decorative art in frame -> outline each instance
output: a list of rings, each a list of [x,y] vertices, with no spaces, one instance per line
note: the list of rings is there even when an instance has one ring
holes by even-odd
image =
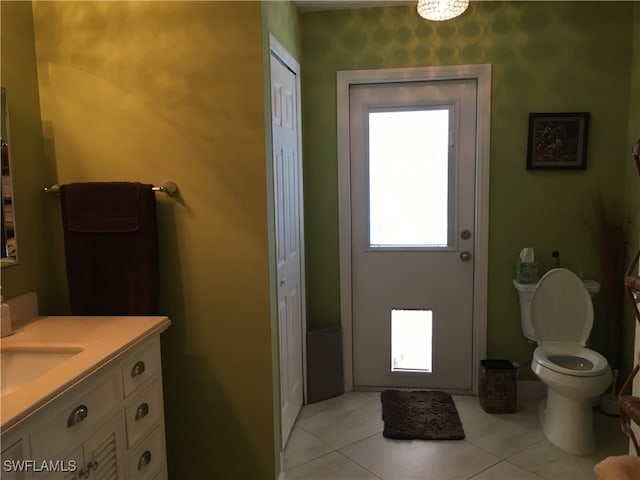
[[[589,119],[589,112],[577,112],[573,113],[529,113],[529,122],[527,161],[527,170],[540,169],[586,169]]]

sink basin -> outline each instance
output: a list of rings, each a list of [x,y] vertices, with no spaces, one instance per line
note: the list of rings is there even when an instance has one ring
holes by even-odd
[[[31,382],[45,373],[81,352],[82,348],[72,347],[16,347],[3,348],[0,353],[0,395],[3,396],[13,392],[20,387]]]

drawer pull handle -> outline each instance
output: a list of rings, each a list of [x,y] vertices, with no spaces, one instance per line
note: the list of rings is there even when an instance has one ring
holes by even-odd
[[[145,402],[140,405],[136,411],[135,418],[136,422],[140,420],[146,416],[149,412],[149,405]]]
[[[79,405],[72,411],[68,418],[67,427],[70,428],[77,424],[82,422],[88,415],[88,407],[84,405]]]
[[[151,452],[147,449],[141,456],[138,462],[138,471],[139,471],[145,468],[151,461]]]
[[[131,378],[134,378],[144,373],[146,368],[145,364],[143,361],[139,361],[134,364],[134,365],[131,371]]]

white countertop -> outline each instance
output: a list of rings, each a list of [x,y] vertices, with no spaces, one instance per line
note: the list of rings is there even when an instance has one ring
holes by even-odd
[[[130,348],[153,335],[163,332],[171,324],[167,316],[113,316],[93,317],[71,316],[50,316],[38,318],[33,322],[16,329],[12,335],[0,339],[0,348],[29,346],[34,347],[65,347],[82,348],[81,352],[53,368],[31,382],[0,398],[0,419],[2,432],[22,421],[75,384],[125,352]]]

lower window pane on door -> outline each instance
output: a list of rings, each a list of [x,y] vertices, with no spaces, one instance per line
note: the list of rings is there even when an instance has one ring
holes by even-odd
[[[428,373],[432,372],[432,310],[414,310],[392,309],[391,314],[391,373],[405,372]]]

